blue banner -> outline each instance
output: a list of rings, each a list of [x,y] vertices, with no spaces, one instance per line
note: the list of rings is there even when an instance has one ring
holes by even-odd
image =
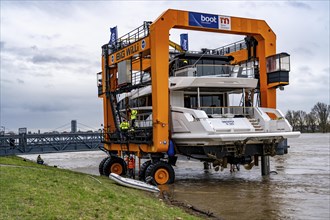
[[[211,28],[219,28],[219,20],[218,15],[208,14],[197,13],[193,12],[189,12],[189,25],[192,26],[204,27]]]
[[[110,28],[110,34],[111,32],[109,44],[111,45],[115,44],[116,40],[117,40],[118,36],[117,26],[116,26],[112,28]]]
[[[181,49],[185,51],[188,51],[188,34],[181,34],[180,37],[180,41]]]

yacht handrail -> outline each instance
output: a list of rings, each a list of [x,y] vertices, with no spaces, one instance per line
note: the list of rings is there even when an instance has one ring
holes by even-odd
[[[209,50],[213,53],[211,54],[223,55],[227,54],[241,50],[246,49],[247,47],[245,40],[240,40],[240,41],[232,43],[228,45],[223,46],[215,49]]]
[[[218,64],[198,64],[194,65],[189,65],[182,67],[179,68],[175,70],[174,75],[176,77],[182,76],[193,77],[227,77],[250,78],[254,78],[254,67],[252,66],[246,66]],[[213,68],[210,72],[206,72],[206,68]],[[199,75],[199,70],[201,70],[203,74],[204,75]]]
[[[206,113],[212,117],[233,117],[238,116],[245,117],[249,116],[250,117],[254,117],[253,111],[254,107],[234,106],[230,106],[224,107],[226,106],[215,107],[207,106],[203,106],[199,108],[194,108],[196,109],[205,111]]]

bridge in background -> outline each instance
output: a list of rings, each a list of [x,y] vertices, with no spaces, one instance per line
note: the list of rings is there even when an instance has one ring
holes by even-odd
[[[96,132],[76,132],[72,133],[66,133],[56,134],[52,133],[42,134],[29,134],[23,133],[16,135],[0,135],[0,156],[14,155],[27,154],[37,154],[58,152],[62,152],[85,151],[92,150],[103,149],[102,137],[102,133]]]

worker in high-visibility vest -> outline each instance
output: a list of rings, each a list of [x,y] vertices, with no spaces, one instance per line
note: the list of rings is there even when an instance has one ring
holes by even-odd
[[[129,128],[129,124],[124,118],[120,125],[120,129],[123,131],[125,131],[126,129],[126,132]]]
[[[137,110],[133,109],[129,109],[130,116],[131,122],[131,126],[133,130],[135,127],[135,121],[137,117],[137,112],[138,114]]]
[[[126,138],[124,139],[127,139],[127,135],[129,127],[129,124],[124,118],[120,125],[121,134],[122,132],[123,136],[121,136]]]
[[[134,155],[130,155],[130,157],[128,161],[128,168],[129,178],[131,178],[135,179],[135,160],[133,156]]]

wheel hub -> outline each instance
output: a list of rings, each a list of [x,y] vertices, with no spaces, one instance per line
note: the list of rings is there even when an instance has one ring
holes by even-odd
[[[122,164],[116,163],[114,163],[111,167],[111,173],[115,173],[119,175],[122,173],[123,169],[121,165]]]
[[[158,184],[164,184],[168,182],[169,178],[169,174],[167,170],[162,168],[158,169],[155,173],[155,179]]]

